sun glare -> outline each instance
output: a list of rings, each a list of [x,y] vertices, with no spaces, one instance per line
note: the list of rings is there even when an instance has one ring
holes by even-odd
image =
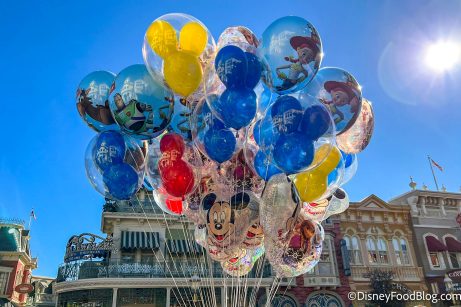
[[[435,71],[440,72],[444,72],[449,70],[453,68],[460,62],[461,58],[461,48],[460,44],[452,42],[441,41],[433,44],[428,47],[426,53],[426,64]]]

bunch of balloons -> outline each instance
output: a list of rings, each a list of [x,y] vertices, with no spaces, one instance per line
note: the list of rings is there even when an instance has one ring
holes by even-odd
[[[127,67],[116,75],[105,71],[92,72],[82,80],[77,89],[77,110],[87,125],[98,132],[88,146],[85,159],[88,178],[98,192],[111,199],[124,200],[135,198],[140,188],[150,191],[157,205],[169,214],[186,216],[195,226],[195,240],[206,249],[210,257],[219,262],[226,273],[233,276],[241,276],[249,273],[263,253],[279,276],[290,277],[304,274],[319,262],[324,236],[322,221],[347,209],[349,202],[348,194],[340,187],[353,177],[357,170],[357,154],[368,146],[373,132],[374,117],[371,103],[363,97],[360,85],[349,72],[333,67],[321,67],[323,48],[318,31],[304,18],[291,16],[278,19],[268,26],[259,40],[249,28],[241,26],[226,28],[216,43],[206,26],[194,17],[182,14],[167,14],[155,20],[147,29],[142,49],[144,63]]]

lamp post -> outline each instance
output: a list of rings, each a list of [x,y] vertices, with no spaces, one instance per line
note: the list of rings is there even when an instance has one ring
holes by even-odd
[[[200,301],[200,299],[198,297],[197,293],[200,287],[201,281],[200,277],[198,275],[194,274],[189,281],[191,285],[191,289],[193,290],[193,297],[192,301],[195,303]]]
[[[451,294],[452,301],[453,305],[456,305],[456,303],[453,295],[454,291],[453,283],[452,279],[447,275],[449,274],[445,274],[444,281],[443,279],[445,286],[446,292]]]

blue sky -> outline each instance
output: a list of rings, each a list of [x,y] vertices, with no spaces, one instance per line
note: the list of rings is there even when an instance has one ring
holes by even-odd
[[[426,155],[430,155],[445,168],[443,173],[435,169],[440,183],[444,183],[448,190],[458,192],[461,185],[460,142],[461,120],[461,66],[445,74],[437,75],[424,64],[424,51],[429,43],[442,39],[457,39],[461,45],[461,0],[432,1],[420,0],[398,1],[330,1],[326,0],[268,1],[232,0],[208,1],[90,1],[4,1],[0,3],[0,11],[5,12],[0,20],[1,57],[2,120],[0,162],[0,217],[19,217],[27,220],[31,207],[35,208],[38,219],[32,223],[32,253],[39,258],[39,267],[34,274],[54,276],[62,260],[67,240],[71,235],[86,232],[99,233],[103,200],[86,179],[84,167],[84,150],[94,134],[81,120],[76,110],[74,101],[76,86],[87,73],[101,69],[117,72],[129,65],[142,62],[141,46],[145,30],[155,18],[169,12],[181,12],[193,15],[205,23],[216,38],[228,26],[243,25],[249,27],[258,37],[274,19],[288,15],[296,15],[306,18],[316,27],[322,38],[325,56],[322,66],[337,66],[351,72],[362,85],[364,96],[373,102],[376,118],[375,134],[369,147],[359,155],[359,171],[346,188],[354,201],[373,193],[386,200],[407,191],[410,174],[419,183],[434,187]]]

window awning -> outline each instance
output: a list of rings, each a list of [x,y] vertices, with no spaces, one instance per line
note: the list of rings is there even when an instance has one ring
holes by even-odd
[[[186,240],[179,240],[169,239],[171,240],[167,240],[167,244],[168,250],[167,248],[166,253],[170,252],[172,254],[199,254],[203,253],[203,249],[199,244],[194,241],[193,242]]]
[[[432,236],[427,236],[426,238],[426,242],[428,249],[429,252],[442,252],[447,250],[447,247],[436,238]]]
[[[447,248],[448,251],[451,252],[461,252],[461,242],[457,240],[454,238],[450,237],[446,237],[445,241]]]
[[[121,249],[144,249],[149,250],[154,249],[158,249],[160,245],[160,238],[158,232],[138,232],[122,231]]]

